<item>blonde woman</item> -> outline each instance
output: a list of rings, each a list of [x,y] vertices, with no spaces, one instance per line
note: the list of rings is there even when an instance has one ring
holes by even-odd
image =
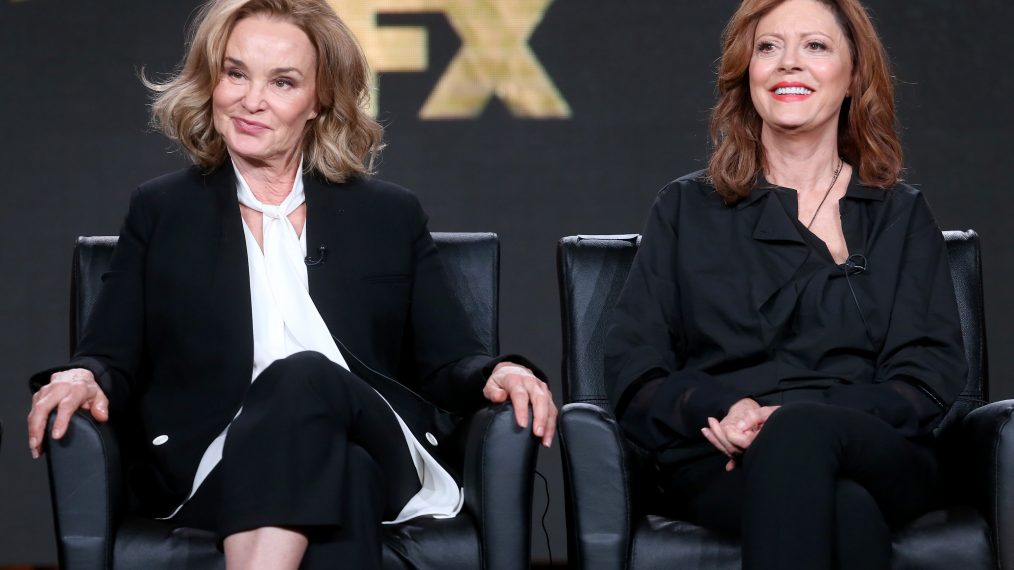
[[[380,568],[380,521],[398,522],[421,516],[455,517],[463,502],[460,485],[434,456],[434,406],[416,397],[409,387],[443,409],[462,411],[511,398],[523,426],[531,403],[534,433],[548,447],[554,435],[556,410],[546,385],[522,358],[485,355],[449,285],[417,199],[405,189],[370,177],[371,159],[381,146],[382,128],[362,111],[367,95],[367,63],[350,32],[324,0],[212,0],[201,8],[181,71],[166,83],[152,83],[154,122],[192,158],[195,166],[145,183],[134,193],[105,284],[72,362],[38,374],[29,425],[30,449],[38,457],[47,416],[58,411],[51,437],[61,438],[73,411],[86,408],[99,421],[125,414],[139,415],[147,448],[140,467],[142,500],[152,513],[186,525],[215,531],[222,539],[228,568],[332,567],[338,561],[352,568]],[[408,367],[419,373],[408,387],[392,379]]]

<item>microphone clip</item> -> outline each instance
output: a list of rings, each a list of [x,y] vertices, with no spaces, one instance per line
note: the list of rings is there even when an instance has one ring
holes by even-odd
[[[323,264],[326,260],[327,254],[327,247],[323,244],[318,247],[316,256],[307,255],[304,259],[304,263],[308,266],[315,266]]]
[[[868,267],[868,262],[866,257],[861,254],[852,254],[847,259],[840,267],[845,271],[846,275],[858,275],[866,272]]]

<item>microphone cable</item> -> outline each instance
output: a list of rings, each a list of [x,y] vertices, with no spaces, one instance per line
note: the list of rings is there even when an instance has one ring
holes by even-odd
[[[554,566],[554,561],[552,553],[551,543],[546,522],[546,518],[549,511],[550,503],[550,493],[547,479],[537,468],[534,473],[543,481],[546,499],[544,510],[541,516],[541,524],[545,539],[548,556],[549,556],[550,566]]]
[[[866,319],[850,278],[853,274],[858,275],[866,272],[868,265],[867,258],[861,254],[851,254],[844,263],[839,266],[842,270],[859,315],[863,323],[866,336],[872,347],[877,347],[870,332],[870,328]]]
[[[543,482],[546,499],[546,503],[541,518],[541,524],[546,544],[547,551],[550,561],[551,567],[554,563],[550,538],[546,522],[546,518],[548,514],[551,502],[549,488],[547,478],[536,468],[535,473]],[[332,334],[331,336],[344,351],[371,372],[394,383],[398,381],[373,368],[363,361],[353,352],[336,336]]]

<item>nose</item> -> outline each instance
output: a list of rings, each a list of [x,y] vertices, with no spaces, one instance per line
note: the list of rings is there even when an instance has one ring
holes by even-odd
[[[781,51],[779,63],[779,70],[785,72],[797,71],[802,70],[796,49],[785,49]]]
[[[251,113],[262,110],[265,104],[264,97],[264,85],[259,82],[250,82],[242,98],[241,103],[244,109]]]

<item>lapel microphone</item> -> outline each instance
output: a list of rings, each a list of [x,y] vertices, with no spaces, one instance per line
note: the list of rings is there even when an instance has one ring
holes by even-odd
[[[866,272],[867,268],[867,258],[861,254],[852,254],[847,259],[840,267],[845,271],[847,275],[857,275]]]
[[[327,255],[327,249],[326,245],[321,244],[318,248],[316,256],[307,255],[304,259],[304,263],[308,266],[316,266],[324,263],[326,259]]]

